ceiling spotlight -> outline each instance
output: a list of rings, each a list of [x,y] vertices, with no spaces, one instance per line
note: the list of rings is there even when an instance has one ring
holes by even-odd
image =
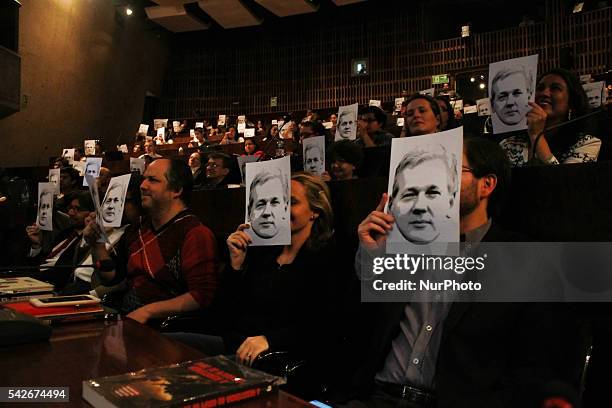
[[[473,82],[471,83],[475,82],[475,77],[471,77],[470,80],[470,82]]]
[[[131,16],[133,14],[133,10],[129,7],[126,7],[125,11],[127,16]]]
[[[485,89],[486,85],[484,83],[480,83],[479,88],[481,89]]]
[[[480,75],[480,79],[484,79],[484,75]]]

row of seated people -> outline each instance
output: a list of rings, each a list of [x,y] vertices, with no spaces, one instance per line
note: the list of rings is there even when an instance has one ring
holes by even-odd
[[[333,214],[328,187],[317,177],[299,174],[292,177],[291,218],[292,239],[291,246],[247,249],[249,239],[242,224],[226,240],[229,256],[225,270],[219,272],[219,258],[213,233],[202,225],[187,205],[191,191],[191,172],[183,161],[158,159],[147,168],[143,183],[132,182],[124,213],[126,227],[121,231],[107,231],[110,243],[97,244],[101,230],[91,212],[93,204],[87,193],[68,194],[68,213],[75,225],[72,235],[51,246],[74,252],[63,257],[75,262],[87,247],[96,269],[87,282],[85,273],[76,272],[63,282],[69,294],[122,284],[127,291],[120,297],[119,308],[129,317],[144,323],[173,314],[203,309],[208,325],[190,328],[202,334],[180,334],[175,336],[210,353],[234,353],[248,365],[267,349],[285,349],[307,356],[317,366],[317,372],[331,388],[327,398],[350,405],[396,399],[408,392],[422,406],[453,406],[495,406],[505,401],[535,401],[549,383],[559,380],[574,384],[572,351],[575,344],[567,333],[575,325],[570,310],[527,304],[470,305],[467,311],[457,304],[441,314],[436,311],[394,304],[357,304],[352,255],[333,238]],[[489,215],[507,184],[508,167],[503,152],[495,143],[482,139],[470,139],[465,141],[464,166],[471,170],[461,173],[461,229],[467,240],[510,241],[523,238],[502,230]],[[384,246],[384,237],[394,223],[393,217],[382,212],[386,196],[358,228],[359,240],[367,247]],[[56,280],[58,270],[48,269],[44,279]],[[28,230],[34,242],[41,231]]]
[[[91,212],[94,206],[87,194],[76,191],[64,195],[64,205],[75,227],[65,239],[59,233],[47,252],[42,249],[41,232],[34,227],[27,227],[33,246],[31,254],[48,263],[50,255],[73,262],[88,252],[97,270],[64,276],[57,284],[72,293],[122,285],[127,289],[118,306],[129,317],[142,322],[169,315],[203,308],[206,314],[216,314],[207,327],[192,327],[203,335],[176,335],[210,353],[237,353],[240,360],[249,364],[266,349],[287,349],[303,354],[320,364],[332,392],[327,396],[346,405],[391,403],[407,393],[424,406],[456,406],[503,406],[503,402],[535,401],[542,390],[557,379],[574,385],[572,347],[576,344],[567,333],[578,324],[566,308],[526,304],[470,305],[467,311],[454,304],[446,311],[393,304],[355,305],[352,260],[354,253],[333,240],[333,213],[328,189],[320,179],[303,174],[292,177],[292,244],[281,247],[247,249],[246,225],[239,226],[225,241],[229,258],[220,272],[218,251],[213,234],[188,209],[193,173],[183,161],[155,160],[146,169],[143,182],[133,181],[123,213],[127,227],[107,244],[96,244],[100,231]],[[504,153],[495,143],[477,137],[465,141],[461,184],[461,231],[468,240],[506,242],[524,238],[501,230],[491,217],[507,182],[508,170]],[[394,223],[393,217],[382,212],[386,196],[377,207],[360,225],[357,232],[361,243],[369,248],[384,245],[385,236]],[[414,98],[423,102],[416,115],[422,115],[416,134],[436,133],[438,127],[427,127],[437,122],[434,105],[426,98]],[[52,267],[43,278],[54,280]]]
[[[502,143],[510,158],[512,166],[523,166],[534,158],[542,162],[559,160],[566,163],[590,161],[596,160],[602,139],[607,139],[609,125],[603,115],[585,118],[591,110],[588,100],[577,76],[569,71],[561,69],[554,69],[542,74],[535,91],[535,102],[526,110],[520,109],[521,113],[526,111],[528,131],[501,135],[487,135],[495,140],[505,139]],[[421,120],[422,114],[429,113],[436,116],[436,127],[440,131],[464,125],[466,133],[474,135],[482,135],[489,121],[474,115],[464,115],[459,121],[455,118],[451,104],[447,97],[441,96],[435,98],[417,97],[412,96],[403,102],[399,116],[404,118],[404,125],[401,129],[393,123],[389,123],[387,114],[377,107],[367,107],[361,110],[358,120],[356,143],[362,147],[385,146],[390,144],[392,138],[418,134],[423,131],[416,126]],[[312,136],[326,136],[329,145],[334,139],[337,120],[335,113],[330,119],[334,126],[326,130],[318,120],[308,120],[297,125],[292,122],[280,136],[299,143],[304,138]],[[518,104],[515,98],[506,98],[502,104],[500,95],[500,102],[495,102],[500,118],[504,109],[511,110]],[[265,141],[279,136],[278,126],[273,124],[265,134],[258,128],[257,139]],[[208,139],[204,136],[205,129],[198,128],[195,132],[196,136],[195,145],[205,145],[219,142],[218,138]],[[232,125],[222,141],[228,139],[232,143],[243,142]],[[340,119],[340,130],[349,125],[348,120]],[[538,145],[536,149],[530,147],[539,135]],[[422,106],[424,100],[428,100],[431,109]],[[312,114],[305,119],[316,118],[316,114]],[[494,102],[498,99],[497,95],[493,95]]]
[[[610,158],[609,137],[610,118],[603,115],[584,118],[590,111],[587,97],[576,76],[567,70],[555,69],[544,74],[539,81],[536,91],[535,100],[527,114],[528,130],[499,136],[489,134],[483,135],[501,143],[513,166],[522,166],[536,162],[547,164],[587,162]],[[328,131],[318,121],[306,121],[288,129],[290,143],[285,146],[286,153],[296,155],[292,160],[292,169],[299,170],[302,166],[300,142],[304,139],[315,136],[326,136],[328,172],[323,179],[345,179],[360,176],[383,176],[388,167],[390,142],[394,136],[409,136],[451,129],[459,125],[452,113],[450,102],[444,97],[431,98],[423,95],[414,95],[403,102],[400,114],[406,121],[400,133],[391,134],[386,127],[387,115],[376,106],[363,109],[358,119],[357,138],[353,143],[361,149],[352,148],[345,143],[341,147],[334,143],[334,130]],[[196,185],[208,188],[240,183],[240,171],[235,163],[220,155],[210,162],[210,166],[225,164],[215,173],[224,172],[223,180],[207,181],[208,153],[221,146],[221,151],[236,153],[266,158],[275,155],[278,128],[275,124],[269,130],[265,138],[260,136],[244,141],[244,151],[216,144],[214,140],[204,138],[201,128],[195,130],[196,139],[192,145],[193,150],[186,150],[190,155],[190,165],[196,178]],[[483,123],[481,118],[470,124],[466,114],[463,121],[465,134],[482,135]],[[158,152],[154,141],[147,141],[144,145],[145,152],[139,156],[149,161],[163,156]],[[232,126],[228,134],[232,141],[237,141],[236,129]],[[167,156],[173,156],[177,149],[162,151]],[[537,138],[537,149],[532,147]]]

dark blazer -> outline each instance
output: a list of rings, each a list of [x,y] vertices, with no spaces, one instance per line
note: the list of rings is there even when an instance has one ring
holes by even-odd
[[[436,366],[435,381],[439,407],[484,407],[488,408],[522,406],[549,380],[571,381],[574,367],[575,343],[569,336],[576,331],[577,322],[564,309],[564,305],[527,303],[453,303],[445,322]],[[348,349],[357,365],[348,367],[344,377],[351,378],[343,392],[331,397],[341,401],[366,398],[373,391],[375,374],[382,368],[393,339],[399,334],[399,323],[403,315],[404,303],[372,303],[361,305],[363,314],[359,320],[360,329],[353,333]],[[512,242],[523,239],[517,234],[506,232],[493,223],[482,241]]]

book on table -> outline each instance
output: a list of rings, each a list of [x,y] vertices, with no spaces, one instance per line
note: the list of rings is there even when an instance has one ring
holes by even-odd
[[[244,366],[225,356],[217,356],[156,368],[148,368],[135,372],[114,376],[98,378],[83,382],[83,398],[94,407],[98,408],[155,406],[160,407],[215,407],[255,398],[268,394],[276,390],[278,386],[285,383],[284,379]]]
[[[34,297],[41,298],[53,297],[53,285],[30,277],[7,277],[5,278],[0,278],[0,303],[12,302],[29,299]]]
[[[45,320],[77,320],[92,319],[102,317],[107,313],[99,303],[88,305],[64,306],[42,307],[33,306],[30,301],[19,301],[21,302],[5,303],[2,306],[13,309],[18,312],[33,316]]]

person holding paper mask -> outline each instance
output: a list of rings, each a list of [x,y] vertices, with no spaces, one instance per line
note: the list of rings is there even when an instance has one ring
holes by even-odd
[[[32,226],[25,228],[31,243],[31,247],[28,257],[41,266],[40,273],[33,277],[53,283],[56,291],[62,291],[69,282],[76,265],[82,264],[88,253],[89,247],[83,239],[82,233],[85,227],[85,220],[89,213],[94,210],[94,204],[88,192],[79,191],[65,195],[68,205],[67,210],[72,226],[54,234],[52,245],[43,245],[41,232],[37,226]],[[62,268],[53,268],[57,266]]]
[[[231,266],[220,292],[218,309],[220,326],[217,336],[182,333],[170,336],[212,355],[235,353],[238,361],[250,365],[263,352],[269,349],[290,351],[298,356],[308,356],[316,358],[322,349],[330,344],[334,331],[329,325],[330,317],[329,309],[338,297],[336,278],[332,274],[339,270],[329,263],[339,255],[333,250],[333,215],[329,190],[327,186],[320,178],[302,173],[294,174],[291,181],[291,245],[250,248],[251,239],[245,230],[251,227],[247,224],[241,224],[227,239]]]
[[[529,102],[531,109],[527,115],[527,134],[515,135],[500,142],[507,155],[512,166],[518,167],[525,166],[529,161],[536,160],[545,164],[556,164],[583,163],[597,161],[601,144],[600,139],[588,133],[590,125],[588,119],[566,124],[570,119],[581,117],[590,111],[587,97],[576,75],[564,69],[554,69],[543,74],[536,86],[535,103]],[[535,157],[533,146],[537,139]]]
[[[355,320],[355,330],[338,360],[349,362],[345,368],[345,374],[336,376],[338,384],[328,386],[337,395],[331,401],[347,407],[448,407],[475,408],[544,406],[535,404],[535,388],[556,380],[569,381],[573,371],[568,369],[574,362],[569,356],[576,355],[574,339],[571,334],[576,322],[563,306],[555,307],[548,304],[511,302],[505,303],[459,302],[373,302],[362,304],[363,312]],[[518,234],[503,230],[493,219],[499,212],[504,192],[510,180],[510,169],[504,154],[498,144],[483,138],[466,138],[464,142],[460,194],[460,232],[469,245],[488,242],[523,242],[525,238]],[[397,218],[383,211],[388,196],[384,193],[377,207],[358,226],[360,248],[355,257],[355,267],[362,279],[370,279],[372,272],[369,255],[383,254],[388,235],[397,225]],[[364,358],[355,359],[357,353]]]
[[[143,324],[153,318],[160,318],[205,307],[211,303],[217,284],[217,259],[214,236],[187,207],[193,186],[191,172],[187,164],[179,160],[160,159],[153,162],[145,171],[144,180],[140,186],[142,197],[142,207],[147,215],[133,234],[126,238],[124,247],[118,249],[119,259],[113,263],[104,244],[95,244],[94,261],[100,261],[97,273],[110,285],[125,279],[128,290],[121,301],[120,310],[129,317]],[[100,227],[94,222],[88,238],[93,242],[99,235]]]

